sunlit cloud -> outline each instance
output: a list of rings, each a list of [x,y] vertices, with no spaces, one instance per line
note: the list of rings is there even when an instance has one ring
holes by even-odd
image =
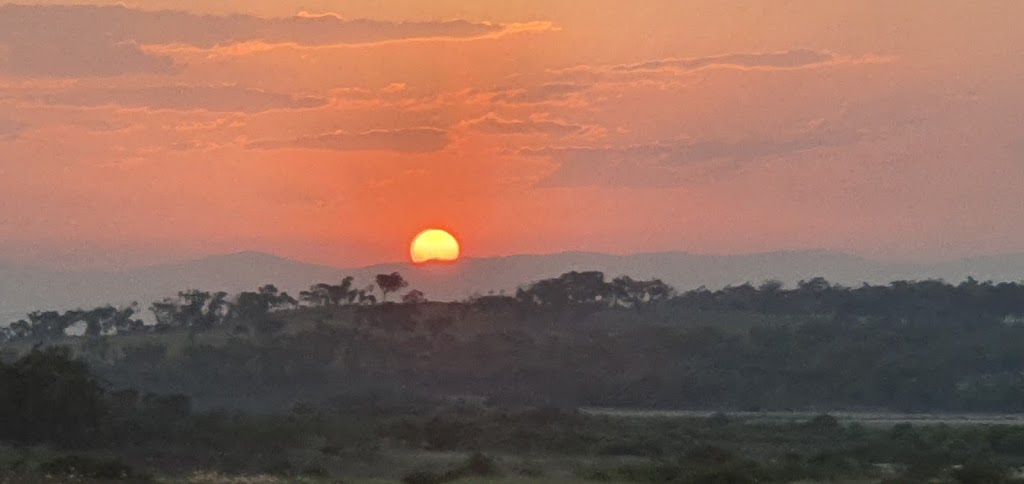
[[[790,69],[823,64],[832,61],[836,58],[835,54],[805,49],[766,53],[743,53],[701,57],[662,59],[633,64],[612,66],[610,70],[627,72],[638,71],[650,71],[667,70],[690,71],[708,67],[743,69]]]
[[[23,123],[10,119],[0,118],[0,141],[4,141],[11,140],[17,137],[26,127]]]
[[[596,129],[596,127],[569,123],[564,121],[539,117],[523,120],[505,119],[493,113],[489,113],[483,117],[463,122],[464,127],[483,133],[506,135],[529,134],[540,134],[554,136],[560,136],[581,135]]]
[[[286,18],[268,18],[245,15],[219,16],[201,15],[177,11],[147,11],[118,6],[58,5],[8,5],[0,7],[0,72],[26,76],[108,76],[142,72],[168,74],[180,69],[168,53],[206,52],[216,56],[240,56],[281,48],[332,47],[414,41],[434,41],[493,38],[521,32],[556,29],[549,21],[506,25],[459,20],[412,22],[392,22],[363,19],[345,19],[335,15],[302,15]]]
[[[450,21],[431,24],[436,29],[436,33],[432,33],[426,28],[421,26],[421,35],[411,35],[403,36],[396,33],[395,38],[361,39],[357,38],[341,39],[333,42],[323,41],[270,41],[263,39],[236,41],[213,45],[198,45],[186,42],[174,42],[147,44],[142,47],[143,51],[158,55],[174,56],[179,55],[201,55],[208,59],[250,56],[278,50],[327,50],[349,48],[361,48],[411,43],[465,42],[500,38],[520,33],[556,31],[560,30],[552,22],[535,22],[500,25],[486,23],[482,24],[473,24],[463,21]],[[391,25],[402,26],[411,26],[411,24],[401,23]],[[468,34],[474,30],[470,26],[478,27],[476,33]],[[450,28],[451,32],[445,32],[446,28]]]
[[[248,148],[272,150],[291,149],[337,151],[391,151],[405,153],[418,153],[438,151],[446,147],[450,141],[448,131],[424,127],[416,128],[354,132],[340,131],[285,140],[271,140],[255,141],[247,143]]]
[[[767,158],[792,155],[822,148],[848,145],[857,142],[861,136],[858,132],[843,132],[830,129],[822,123],[809,132],[774,138],[744,138],[732,140],[695,140],[659,142],[621,146],[583,146],[524,148],[519,151],[520,155],[545,157],[557,164],[557,168],[539,186],[586,186],[629,187],[646,186],[653,187],[682,185],[699,179],[709,170],[721,171],[740,168],[749,163]]]
[[[580,65],[564,68],[547,70],[542,76],[551,79],[558,79],[552,85],[569,85],[573,82],[579,83],[649,81],[657,78],[651,76],[674,76],[706,70],[721,69],[748,71],[781,71],[810,69],[842,65],[875,64],[890,63],[899,59],[895,56],[874,54],[858,56],[842,55],[832,52],[803,49],[785,51],[757,53],[731,53],[709,56],[681,58],[663,58],[628,64],[600,65]]]
[[[590,85],[579,83],[546,83],[525,88],[514,88],[495,92],[490,98],[490,101],[495,102],[513,104],[536,104],[552,102],[564,102],[589,89]]]
[[[255,113],[279,109],[308,109],[326,105],[330,101],[323,98],[269,92],[259,89],[229,86],[170,85],[149,87],[71,88],[39,92],[10,92],[9,94],[23,100],[58,106],[136,108],[140,109],[185,111],[198,110],[221,112]]]

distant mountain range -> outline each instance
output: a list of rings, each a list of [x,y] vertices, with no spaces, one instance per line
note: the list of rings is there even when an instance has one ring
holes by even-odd
[[[26,312],[37,309],[66,309],[95,306],[107,303],[122,304],[137,300],[143,306],[184,289],[222,290],[235,293],[271,283],[296,295],[298,291],[318,282],[335,282],[348,275],[355,277],[358,285],[371,285],[376,274],[398,271],[410,281],[410,287],[420,289],[432,300],[452,300],[493,291],[512,291],[519,286],[574,270],[601,270],[609,276],[626,275],[636,278],[660,278],[682,291],[703,285],[711,289],[747,282],[758,283],[768,279],[779,279],[788,285],[816,276],[847,285],[889,282],[893,280],[939,278],[957,282],[971,275],[979,280],[1010,281],[1024,280],[1024,254],[972,258],[936,264],[918,264],[882,262],[830,251],[796,251],[737,255],[700,255],[678,252],[615,255],[580,252],[463,259],[456,263],[418,266],[404,263],[384,264],[358,268],[337,268],[298,262],[263,253],[245,252],[120,271],[94,271],[62,272],[0,263],[0,324],[22,317]]]

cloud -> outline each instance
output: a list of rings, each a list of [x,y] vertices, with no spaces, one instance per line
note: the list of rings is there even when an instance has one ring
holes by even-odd
[[[779,71],[817,68],[839,65],[874,64],[893,62],[895,57],[871,54],[860,56],[846,56],[831,52],[808,49],[798,49],[786,51],[753,53],[730,53],[718,55],[681,58],[664,58],[629,64],[605,65],[584,65],[548,70],[542,76],[558,85],[634,82],[654,82],[655,76],[666,76],[673,78],[683,74],[709,69],[726,69],[746,71]]]
[[[146,52],[163,55],[188,54],[202,54],[209,58],[247,56],[280,49],[332,49],[344,47],[365,47],[417,42],[451,42],[501,38],[507,35],[526,32],[559,31],[553,23],[544,21],[506,24],[472,23],[461,20],[442,22],[408,22],[396,23],[368,20],[337,21],[355,27],[366,35],[340,36],[334,41],[329,37],[318,39],[303,38],[299,40],[286,40],[285,36],[273,41],[262,38],[249,40],[231,41],[209,45],[184,42],[172,42],[148,44],[142,48]],[[393,30],[393,36],[384,35]],[[316,18],[338,18],[333,16]]]
[[[568,123],[562,121],[543,118],[538,118],[526,120],[511,120],[500,118],[492,112],[483,117],[465,122],[464,125],[476,131],[491,134],[506,134],[510,135],[521,134],[541,134],[553,136],[565,136],[583,134],[590,131],[593,127]]]
[[[298,109],[319,107],[328,104],[329,100],[315,97],[289,95],[256,89],[231,86],[212,86],[173,85],[167,86],[111,88],[70,88],[31,94],[22,94],[21,99],[53,105],[80,107],[114,106],[126,108],[138,108],[181,111],[202,110],[217,112],[229,112],[252,113],[281,109]]]
[[[176,49],[236,49],[241,54],[278,45],[315,46],[358,45],[397,41],[483,38],[526,30],[547,30],[555,28],[549,23],[509,24],[476,23],[463,20],[416,22],[392,22],[360,19],[348,20],[335,15],[303,15],[286,18],[266,18],[247,15],[214,16],[172,11],[147,11],[118,6],[56,5],[50,6],[0,4],[0,72],[24,76],[76,77],[81,76],[112,76],[131,73],[170,73],[178,68],[160,45],[170,52]]]
[[[813,131],[795,136],[773,139],[713,140],[640,144],[626,146],[525,148],[519,151],[521,155],[546,157],[558,164],[558,168],[540,183],[541,186],[591,186],[650,187],[682,185],[707,175],[713,171],[732,170],[754,161],[854,142],[860,138],[859,133],[840,133],[817,126]]]
[[[301,137],[288,140],[271,140],[251,142],[247,145],[249,148],[274,150],[281,149],[300,149],[338,151],[390,151],[406,153],[421,153],[439,151],[449,144],[450,138],[446,131],[433,128],[415,128],[358,132],[337,131],[330,133]]]
[[[610,68],[614,71],[626,72],[641,71],[658,71],[663,70],[690,71],[710,67],[742,69],[790,69],[823,64],[837,59],[836,54],[805,49],[765,53],[737,53],[713,56],[682,58],[671,58],[624,65],[618,65]]]
[[[86,76],[111,76],[130,73],[169,73],[176,69],[170,57],[149,54],[142,51],[137,40],[128,34],[132,26],[119,23],[125,19],[115,13],[130,12],[122,7],[95,7],[0,5],[0,73],[24,76],[46,76],[63,77]]]
[[[25,125],[17,121],[0,117],[0,141],[6,141],[14,139],[25,129]]]
[[[511,89],[498,91],[491,97],[491,101],[512,104],[536,104],[554,101],[563,101],[590,88],[588,84],[574,83],[546,83],[538,86],[520,89]]]

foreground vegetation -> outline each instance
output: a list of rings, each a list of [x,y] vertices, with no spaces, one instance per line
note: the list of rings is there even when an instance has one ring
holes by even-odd
[[[425,396],[468,395],[497,404],[746,410],[886,410],[893,411],[1020,412],[1024,405],[1024,284],[968,281],[955,285],[939,281],[895,282],[887,286],[840,287],[815,278],[788,289],[775,282],[681,293],[657,280],[607,279],[599,272],[574,272],[523,287],[514,295],[487,295],[460,302],[427,302],[415,288],[397,296],[407,285],[399,274],[380,274],[374,286],[360,288],[348,277],[339,284],[318,284],[294,298],[270,285],[234,296],[191,290],[150,305],[157,323],[146,326],[137,317],[137,307],[33,313],[7,330],[6,356],[13,359],[35,345],[68,345],[113,387],[189,395],[198,406],[280,410],[298,402],[321,401],[339,394],[400,389]],[[75,327],[82,336],[68,336]]]
[[[0,370],[3,400],[0,406],[0,438],[9,444],[0,447],[0,477],[10,482],[63,482],[69,479],[105,481],[230,482],[238,476],[263,476],[264,482],[332,482],[374,478],[416,484],[502,479],[506,482],[597,482],[654,483],[849,481],[866,478],[870,482],[1013,482],[1024,463],[1024,427],[992,425],[899,425],[884,427],[844,424],[826,414],[802,421],[772,423],[720,413],[704,418],[629,418],[581,413],[572,409],[511,407],[423,399],[406,394],[373,394],[340,396],[318,404],[297,405],[288,411],[259,413],[225,410],[195,411],[188,398],[109,390],[64,348],[37,349]]]
[[[824,413],[844,410],[1006,413],[1024,411],[1024,286],[1016,284],[913,282],[845,289],[815,278],[789,290],[774,282],[678,294],[660,281],[608,280],[601,273],[570,273],[521,288],[515,295],[487,295],[460,302],[427,302],[419,291],[408,289],[400,274],[381,274],[373,287],[356,288],[352,280],[314,286],[294,298],[272,286],[235,296],[191,290],[151,305],[157,324],[140,322],[136,307],[34,313],[6,329],[0,371],[0,472],[0,482],[116,480],[178,482],[229,482],[244,475],[286,482],[358,482],[369,479],[420,484],[447,482],[925,482],[1012,482],[1024,462],[1024,428],[1008,425],[865,425],[843,422]],[[626,414],[579,412],[585,407],[712,410],[714,416],[629,418]],[[769,422],[750,413],[765,410],[798,411],[819,417]]]

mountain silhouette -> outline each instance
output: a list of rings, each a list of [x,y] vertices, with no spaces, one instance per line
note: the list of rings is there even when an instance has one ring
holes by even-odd
[[[845,285],[934,278],[958,281],[970,276],[979,280],[1014,281],[1024,279],[1024,258],[1022,254],[978,257],[933,264],[883,262],[837,252],[814,250],[733,255],[702,255],[679,252],[648,253],[621,255],[581,252],[462,259],[458,262],[420,265],[393,263],[354,268],[339,268],[300,262],[260,252],[243,252],[118,271],[80,271],[66,272],[0,263],[0,324],[22,317],[26,312],[39,309],[66,309],[95,306],[107,303],[122,304],[137,301],[143,306],[186,289],[223,290],[232,293],[253,289],[264,284],[273,284],[294,294],[317,282],[336,282],[347,275],[355,277],[357,286],[371,285],[376,274],[400,271],[410,283],[410,287],[423,291],[431,300],[458,300],[477,294],[512,292],[519,286],[574,270],[601,270],[609,277],[628,275],[634,278],[660,278],[681,291],[704,286],[712,289],[749,282],[756,284],[769,279],[778,279],[789,286],[818,275]]]

